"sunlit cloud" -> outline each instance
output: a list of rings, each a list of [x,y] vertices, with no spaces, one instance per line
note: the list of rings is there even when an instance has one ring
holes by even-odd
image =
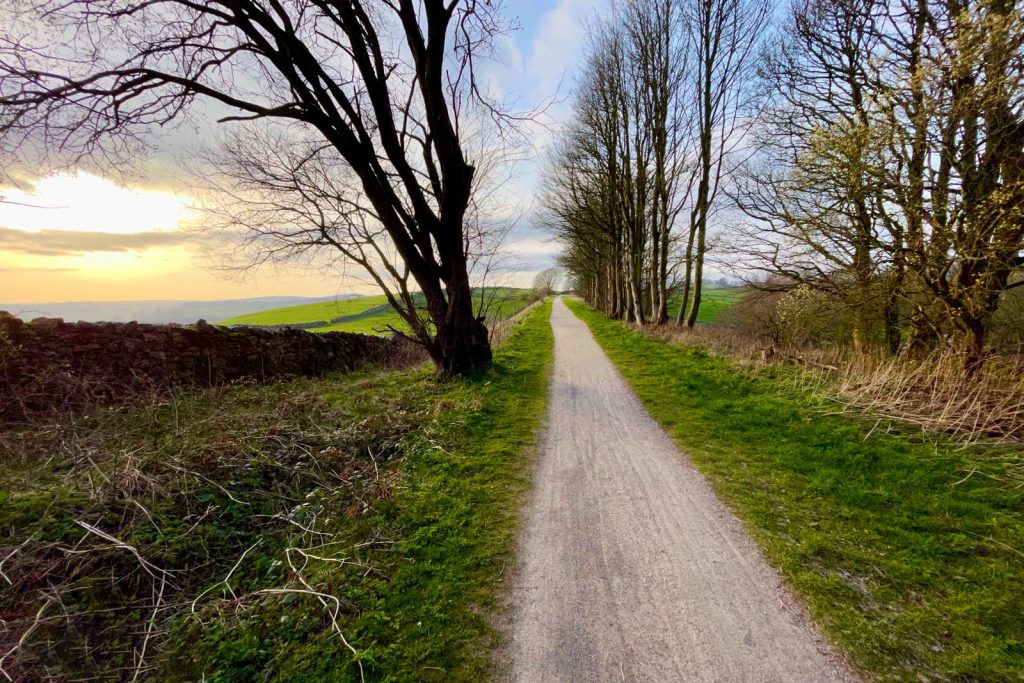
[[[167,232],[146,232],[126,233],[90,232],[67,230],[42,230],[35,232],[0,227],[0,249],[9,252],[45,256],[66,256],[91,252],[120,252],[181,244],[188,240],[188,234],[179,231]]]
[[[129,170],[90,165],[73,172],[39,178],[43,170],[30,168],[19,174],[7,173],[22,186],[0,186],[0,301],[56,301],[68,299],[225,298],[280,294],[318,296],[348,292],[372,293],[374,287],[350,268],[336,273],[302,261],[262,266],[237,273],[227,271],[237,234],[196,230],[216,207],[217,196],[194,189],[201,154],[220,142],[213,121],[223,113],[218,104],[199,102],[189,120],[167,128],[147,131],[148,155]],[[582,21],[598,10],[592,0],[532,0],[508,4],[508,12],[517,16],[524,29],[496,39],[494,60],[481,62],[480,85],[491,96],[517,111],[539,108],[544,114],[523,124],[527,149],[491,202],[488,220],[515,224],[501,252],[510,255],[502,283],[529,286],[534,272],[552,265],[557,248],[533,222],[533,201],[545,147],[570,110],[569,91],[585,34]],[[106,179],[103,174],[118,178],[128,186]]]
[[[54,175],[38,180],[32,188],[0,188],[0,196],[5,198],[0,204],[0,227],[25,232],[53,231],[127,234],[177,230],[192,218],[194,213],[193,200],[172,193],[123,187],[108,179],[84,173],[66,175]]]

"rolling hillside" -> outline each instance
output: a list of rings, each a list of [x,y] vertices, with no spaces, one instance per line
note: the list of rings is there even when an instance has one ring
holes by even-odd
[[[244,325],[259,326],[302,326],[311,331],[320,332],[341,331],[365,334],[389,334],[392,327],[403,331],[408,328],[396,312],[390,307],[382,294],[350,299],[271,309],[223,320],[216,324],[226,326]],[[474,297],[478,299],[478,309],[490,320],[498,320],[510,317],[528,304],[531,290],[508,288],[488,288],[474,290]]]
[[[259,326],[288,325],[321,322],[327,324],[335,318],[362,313],[367,310],[387,303],[386,298],[382,295],[327,301],[284,307],[272,308],[221,320],[216,324],[225,326],[244,325]]]
[[[175,300],[95,301],[77,301],[38,303],[0,303],[0,311],[6,311],[26,321],[40,317],[61,318],[69,322],[80,321],[135,322],[155,324],[177,323],[190,324],[200,319],[211,320],[231,319],[270,309],[279,310],[283,307],[299,308],[324,304],[345,303],[336,297],[267,296],[251,298],[202,301]],[[341,295],[342,300],[353,295]]]

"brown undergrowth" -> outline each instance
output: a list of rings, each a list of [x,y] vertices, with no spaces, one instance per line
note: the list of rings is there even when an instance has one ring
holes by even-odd
[[[0,673],[0,680],[207,681],[375,681],[409,671],[418,680],[480,680],[489,667],[488,650],[498,638],[485,617],[514,544],[518,501],[529,480],[527,452],[543,415],[552,346],[547,303],[516,325],[486,372],[443,382],[426,366],[397,371],[369,365],[355,371],[264,384],[243,382],[210,388],[169,388],[135,396],[131,402],[37,415],[30,421],[0,424]]]
[[[982,440],[1003,442],[1017,448],[1024,448],[1024,358],[1017,356],[994,356],[979,377],[965,377],[961,358],[949,352],[916,359],[873,353],[856,353],[846,348],[778,347],[728,326],[706,326],[688,330],[665,326],[645,329],[647,333],[681,343],[705,347],[715,353],[738,360],[752,373],[781,366],[795,366],[801,370],[786,377],[799,389],[826,397],[828,405],[917,426],[927,432],[942,432],[966,446]]]
[[[56,417],[32,425],[0,431],[0,456],[5,464],[0,484],[0,619],[0,674],[10,680],[83,678],[147,680],[161,655],[171,617],[186,611],[201,616],[205,610],[242,612],[263,597],[304,596],[321,604],[314,621],[333,622],[339,605],[304,579],[303,567],[314,560],[350,563],[359,573],[376,571],[363,548],[389,544],[384,538],[341,538],[323,518],[328,514],[356,519],[390,496],[401,480],[393,460],[407,434],[433,417],[416,411],[416,398],[391,397],[366,415],[339,408],[324,398],[325,381],[302,380],[286,384],[235,386],[176,396],[151,396],[128,407],[97,409],[85,417]],[[239,567],[247,553],[261,546],[261,552],[282,558],[276,565],[262,566],[259,582],[251,567]],[[347,390],[359,395],[357,378]]]

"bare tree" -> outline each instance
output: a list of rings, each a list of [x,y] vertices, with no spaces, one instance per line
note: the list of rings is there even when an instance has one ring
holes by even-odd
[[[987,336],[991,318],[1024,253],[1024,200],[1024,15],[1014,1],[1000,0],[971,3],[953,0],[928,10],[925,18],[938,30],[939,62],[935,65],[948,96],[948,107],[940,109],[939,162],[931,211],[924,214],[930,226],[930,245],[913,265],[916,274],[943,304],[959,339],[967,374],[977,374],[987,358]],[[952,252],[953,259],[936,259],[935,255]]]
[[[1024,195],[1024,17],[1014,3],[908,0],[888,4],[869,0],[806,0],[795,5],[780,42],[769,55],[763,71],[771,98],[757,129],[762,146],[737,195],[738,206],[756,220],[741,237],[743,261],[782,277],[771,280],[783,287],[800,283],[824,292],[855,311],[854,346],[864,348],[870,327],[882,323],[888,349],[920,354],[946,343],[963,353],[965,372],[977,373],[984,363],[989,322],[1020,264],[1024,241],[1024,224],[1019,211]]]
[[[541,198],[547,229],[560,236],[565,246],[559,262],[572,276],[573,285],[591,301],[614,317],[632,318],[636,301],[627,282],[627,224],[622,200],[623,166],[620,148],[623,144],[622,107],[622,36],[609,25],[599,25],[591,36],[586,57],[587,66],[575,96],[574,113],[549,161]]]
[[[863,348],[873,314],[880,308],[875,286],[881,269],[879,245],[885,240],[883,221],[877,210],[881,200],[880,186],[873,177],[884,164],[885,149],[874,120],[869,64],[877,41],[871,30],[871,0],[813,0],[794,5],[783,26],[781,37],[764,58],[760,76],[767,98],[755,136],[760,148],[755,161],[747,166],[735,198],[740,209],[756,221],[739,239],[744,262],[768,275],[783,275],[770,281],[781,287],[803,284],[832,295],[855,311],[854,346]]]
[[[675,0],[637,0],[628,6],[624,24],[631,48],[630,59],[634,65],[632,79],[641,104],[636,119],[649,138],[649,158],[644,162],[649,168],[649,205],[646,218],[650,238],[648,258],[651,322],[659,325],[668,321],[668,282],[671,269],[669,261],[673,229],[682,207],[683,192],[681,187],[690,149],[687,137],[690,111],[685,86],[690,62],[685,39],[683,6]]]
[[[561,278],[561,270],[558,268],[547,268],[537,273],[533,281],[533,288],[535,296],[542,298],[556,291],[556,286]]]
[[[715,209],[728,156],[742,141],[741,133],[745,128],[744,113],[751,94],[750,83],[755,63],[754,58],[763,38],[770,15],[771,3],[764,0],[694,0],[688,4],[687,26],[690,48],[695,56],[689,86],[694,108],[693,124],[696,137],[694,172],[689,184],[691,189],[689,230],[684,259],[685,268],[681,301],[677,322],[691,328],[695,325],[701,304],[703,268],[707,246],[707,228]]]
[[[228,268],[245,271],[267,262],[291,262],[298,259],[343,269],[347,277],[371,284],[381,291],[406,325],[390,328],[392,332],[428,344],[432,327],[423,296],[388,236],[372,205],[365,200],[358,177],[334,148],[288,124],[262,122],[234,130],[205,160],[203,167],[216,169],[210,178],[203,177],[201,169],[194,170],[194,185],[204,190],[205,232],[232,237]],[[506,256],[501,247],[515,220],[495,216],[492,194],[507,180],[508,159],[503,145],[492,149],[475,149],[475,188],[463,224],[467,266],[474,283],[474,316],[485,318],[496,290],[486,285],[501,275]]]
[[[546,175],[547,186],[542,199],[550,229],[561,236],[568,248],[561,262],[590,300],[613,315],[638,323],[667,321],[671,244],[683,193],[680,188],[686,163],[687,104],[682,87],[687,65],[681,6],[674,0],[633,0],[623,5],[620,12],[594,28],[584,73],[576,93],[574,113]]]
[[[331,199],[343,198],[344,229],[358,235],[364,250],[342,252],[362,259],[365,268],[380,268],[385,249],[397,256],[393,277],[410,278],[424,298],[425,316],[406,319],[445,377],[470,371],[489,361],[491,354],[486,328],[474,314],[467,260],[466,222],[477,172],[462,143],[469,109],[483,110],[503,127],[510,119],[484,97],[474,68],[494,37],[505,29],[497,3],[481,0],[371,2],[318,0],[214,0],[202,4],[186,0],[95,0],[71,3],[41,0],[4,6],[0,20],[0,136],[5,150],[25,156],[59,150],[63,161],[74,162],[91,155],[112,163],[136,151],[150,128],[179,120],[200,98],[224,114],[219,121],[250,125],[262,121],[280,121],[311,144],[310,151],[327,149],[358,180],[339,189]]]

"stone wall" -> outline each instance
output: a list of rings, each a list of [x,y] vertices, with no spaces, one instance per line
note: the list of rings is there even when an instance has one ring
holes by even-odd
[[[418,357],[418,349],[405,340],[337,332],[317,334],[296,330],[273,331],[249,328],[222,329],[200,321],[195,326],[157,325],[130,323],[67,323],[59,319],[38,319],[28,323],[0,311],[0,420],[20,420],[39,412],[97,403],[111,403],[142,392],[181,386],[214,386],[248,378],[257,381],[351,370],[368,361],[384,364],[407,363]]]

